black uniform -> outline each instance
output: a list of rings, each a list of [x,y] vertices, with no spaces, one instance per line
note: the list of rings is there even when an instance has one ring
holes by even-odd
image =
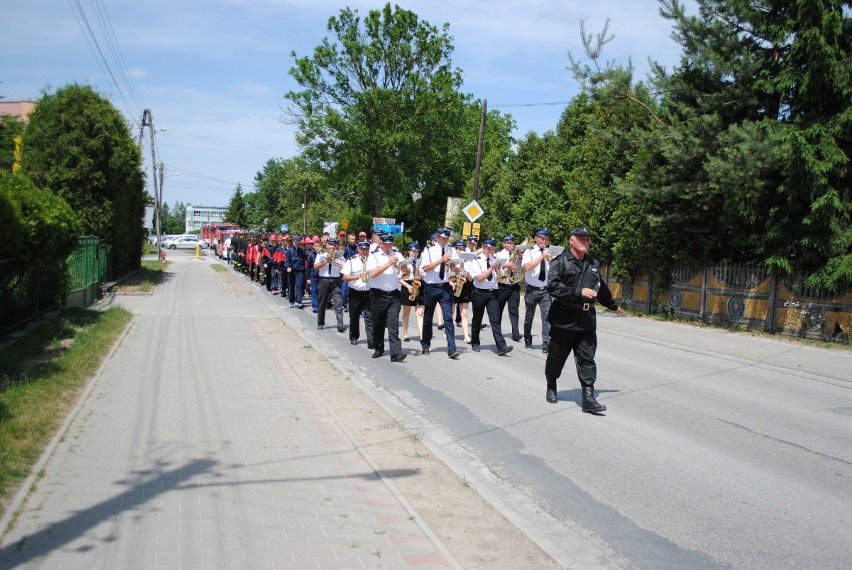
[[[546,286],[553,302],[547,317],[551,327],[549,349],[545,369],[548,390],[556,390],[556,384],[569,354],[573,349],[579,381],[584,388],[592,388],[596,378],[596,365],[594,359],[597,346],[595,300],[613,311],[618,308],[607,285],[600,278],[598,261],[587,254],[582,260],[576,258],[569,249],[552,261]],[[584,287],[599,291],[596,299],[584,298],[581,292]]]

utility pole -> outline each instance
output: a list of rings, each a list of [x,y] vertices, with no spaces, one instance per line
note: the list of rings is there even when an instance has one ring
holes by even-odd
[[[477,200],[478,196],[482,151],[487,109],[487,100],[483,98],[481,119],[476,160],[472,199]]]
[[[152,182],[154,191],[155,209],[155,229],[157,236],[157,248],[158,258],[162,261],[161,226],[160,214],[161,200],[161,195],[159,189],[162,185],[163,174],[161,168],[158,180],[156,155],[155,149],[153,117],[150,109],[145,109],[143,113],[142,126],[139,137],[140,145],[142,138],[142,129],[146,126],[149,128],[153,175]]]

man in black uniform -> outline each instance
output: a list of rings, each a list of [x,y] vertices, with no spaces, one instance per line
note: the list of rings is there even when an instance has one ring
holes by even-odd
[[[597,345],[595,301],[620,315],[624,311],[614,302],[611,292],[599,275],[599,262],[587,254],[590,247],[590,234],[587,228],[579,227],[572,230],[569,249],[552,261],[548,275],[547,286],[552,302],[547,318],[551,326],[549,348],[545,369],[547,383],[546,400],[551,403],[557,403],[556,383],[568,357],[573,349],[577,372],[582,388],[582,412],[595,414],[605,411],[607,407],[598,403],[594,396],[594,385],[596,377],[596,365],[594,359]]]

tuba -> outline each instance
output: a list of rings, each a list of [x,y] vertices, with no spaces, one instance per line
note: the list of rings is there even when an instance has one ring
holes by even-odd
[[[525,271],[521,262],[524,251],[528,248],[530,243],[533,242],[532,237],[527,237],[522,243],[516,246],[513,252],[514,261],[514,267],[509,276],[509,281],[513,284],[515,284],[523,282],[525,277]]]

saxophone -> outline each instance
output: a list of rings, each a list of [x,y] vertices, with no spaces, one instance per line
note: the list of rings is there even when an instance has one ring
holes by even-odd
[[[421,284],[419,271],[415,268],[414,279],[411,284],[412,288],[408,298],[411,303],[417,298]]]
[[[447,281],[453,285],[453,293],[454,297],[460,297],[467,279],[463,276],[464,268],[464,261],[453,259],[447,262],[447,263],[451,271],[451,274]]]

